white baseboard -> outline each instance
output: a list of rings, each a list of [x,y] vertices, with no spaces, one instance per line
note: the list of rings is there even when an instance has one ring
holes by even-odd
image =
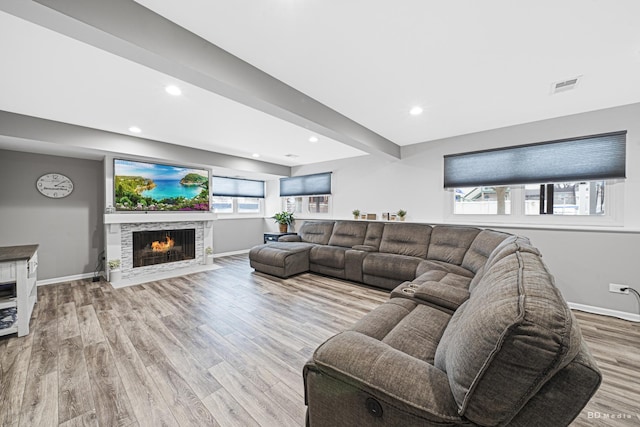
[[[236,255],[245,254],[250,252],[250,249],[246,249],[244,250],[234,251],[222,253],[214,254],[214,258],[218,258],[228,256]]]
[[[608,316],[615,317],[625,320],[636,322],[640,322],[640,315],[638,314],[614,310],[593,306],[568,302],[569,308],[590,313]]]
[[[37,286],[43,286],[47,285],[60,283],[72,281],[85,279],[94,277],[94,272],[90,273],[86,273],[55,278],[39,280],[37,280]],[[100,272],[99,276],[102,276],[102,272]]]

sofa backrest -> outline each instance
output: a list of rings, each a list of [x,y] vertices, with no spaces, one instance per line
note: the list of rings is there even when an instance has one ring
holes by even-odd
[[[497,246],[510,236],[511,234],[486,229],[478,233],[465,255],[461,265],[462,267],[467,269],[476,273],[485,265],[488,258]]]
[[[582,339],[578,325],[544,264],[538,251],[522,239],[514,238],[509,243],[499,246],[489,257],[483,277],[472,291],[469,300],[460,306],[447,325],[436,351],[434,365],[447,373],[452,393],[457,403],[459,414],[480,425],[503,425],[509,422],[538,390],[558,371],[570,362],[579,351]]]
[[[323,245],[327,245],[330,239],[334,225],[334,221],[307,221],[302,225],[298,231],[299,236],[303,242],[314,243]]]
[[[371,222],[367,224],[367,229],[363,245],[370,246],[378,251],[382,239],[382,235],[384,230],[384,223],[376,222]]]
[[[328,244],[332,246],[350,247],[363,244],[367,230],[367,222],[349,221],[337,221],[335,224]]]
[[[428,250],[432,227],[424,224],[404,223],[406,224],[398,223],[399,224],[385,223],[379,250],[380,252],[426,258]]]
[[[480,229],[471,227],[455,226],[435,226],[432,232],[427,257],[427,259],[441,261],[457,265],[461,264],[466,253],[474,240],[480,231]]]

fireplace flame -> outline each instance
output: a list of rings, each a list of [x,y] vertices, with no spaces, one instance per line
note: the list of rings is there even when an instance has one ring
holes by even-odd
[[[154,252],[166,252],[170,250],[174,245],[174,239],[171,239],[167,234],[166,239],[167,240],[162,242],[158,241],[155,241],[151,243],[151,247]]]

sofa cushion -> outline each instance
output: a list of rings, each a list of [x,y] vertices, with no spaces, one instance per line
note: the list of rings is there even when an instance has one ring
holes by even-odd
[[[422,260],[419,258],[409,256],[377,252],[375,253],[368,253],[364,260],[362,269],[363,274],[380,277],[393,279],[400,283],[407,280],[411,280],[415,278],[417,267]]]
[[[435,366],[447,373],[453,395],[458,405],[459,414],[478,424],[488,426],[508,423],[549,378],[568,363],[578,353],[581,338],[578,326],[540,257],[533,248],[520,245],[515,241],[500,250],[467,301],[455,312],[444,333],[436,351]]]
[[[428,250],[427,259],[441,261],[460,266],[466,253],[474,240],[480,231],[479,229],[470,227],[454,226],[435,226],[432,231]]]
[[[437,282],[447,286],[450,286],[465,290],[468,290],[471,278],[441,270],[432,270],[424,273],[414,279],[412,283],[419,284],[430,282]]]
[[[315,245],[311,250],[309,256],[310,263],[329,267],[337,269],[344,269],[345,265],[345,253],[348,248],[336,246],[331,246]]]
[[[350,329],[359,332],[377,339],[394,348],[423,361],[433,364],[436,348],[443,332],[450,319],[451,315],[432,307],[401,298],[390,300],[366,315]]]
[[[345,221],[337,221],[335,224],[328,244],[332,246],[339,246],[349,248],[356,245],[362,245],[364,241],[367,228],[367,222]]]
[[[432,227],[422,224],[390,224],[385,224],[379,249],[383,253],[404,255],[426,259]]]
[[[460,266],[436,260],[423,260],[419,265],[417,269],[416,274],[418,276],[422,275],[423,273],[435,270],[451,273],[470,278],[471,279],[474,275],[474,273]]]
[[[308,221],[303,224],[298,232],[298,234],[303,242],[314,243],[316,244],[327,245],[330,239],[334,225],[334,221],[326,221],[310,222]]]
[[[385,224],[381,223],[371,222],[373,223],[368,223],[367,229],[364,240],[363,245],[371,247],[377,250],[379,249]]]
[[[510,234],[491,230],[482,230],[473,241],[462,262],[461,266],[475,273],[477,273],[482,266],[484,266],[489,256],[500,243],[510,236]]]

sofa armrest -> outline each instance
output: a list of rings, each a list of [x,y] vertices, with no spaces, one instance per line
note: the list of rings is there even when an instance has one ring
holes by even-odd
[[[281,236],[278,238],[278,242],[300,242],[302,241],[301,236],[297,235],[285,235]]]
[[[376,247],[368,245],[356,245],[352,246],[352,249],[367,252],[378,252],[378,250]]]
[[[468,290],[444,284],[434,281],[427,281],[418,286],[414,293],[414,297],[425,301],[454,311],[467,300],[469,299],[470,294]]]
[[[376,397],[381,402],[435,423],[459,423],[461,419],[457,412],[457,406],[450,389],[447,374],[432,365],[393,348],[378,340],[355,331],[347,331],[334,336],[319,347],[315,352],[312,359],[305,367],[305,377],[312,371],[317,371],[357,388]]]

